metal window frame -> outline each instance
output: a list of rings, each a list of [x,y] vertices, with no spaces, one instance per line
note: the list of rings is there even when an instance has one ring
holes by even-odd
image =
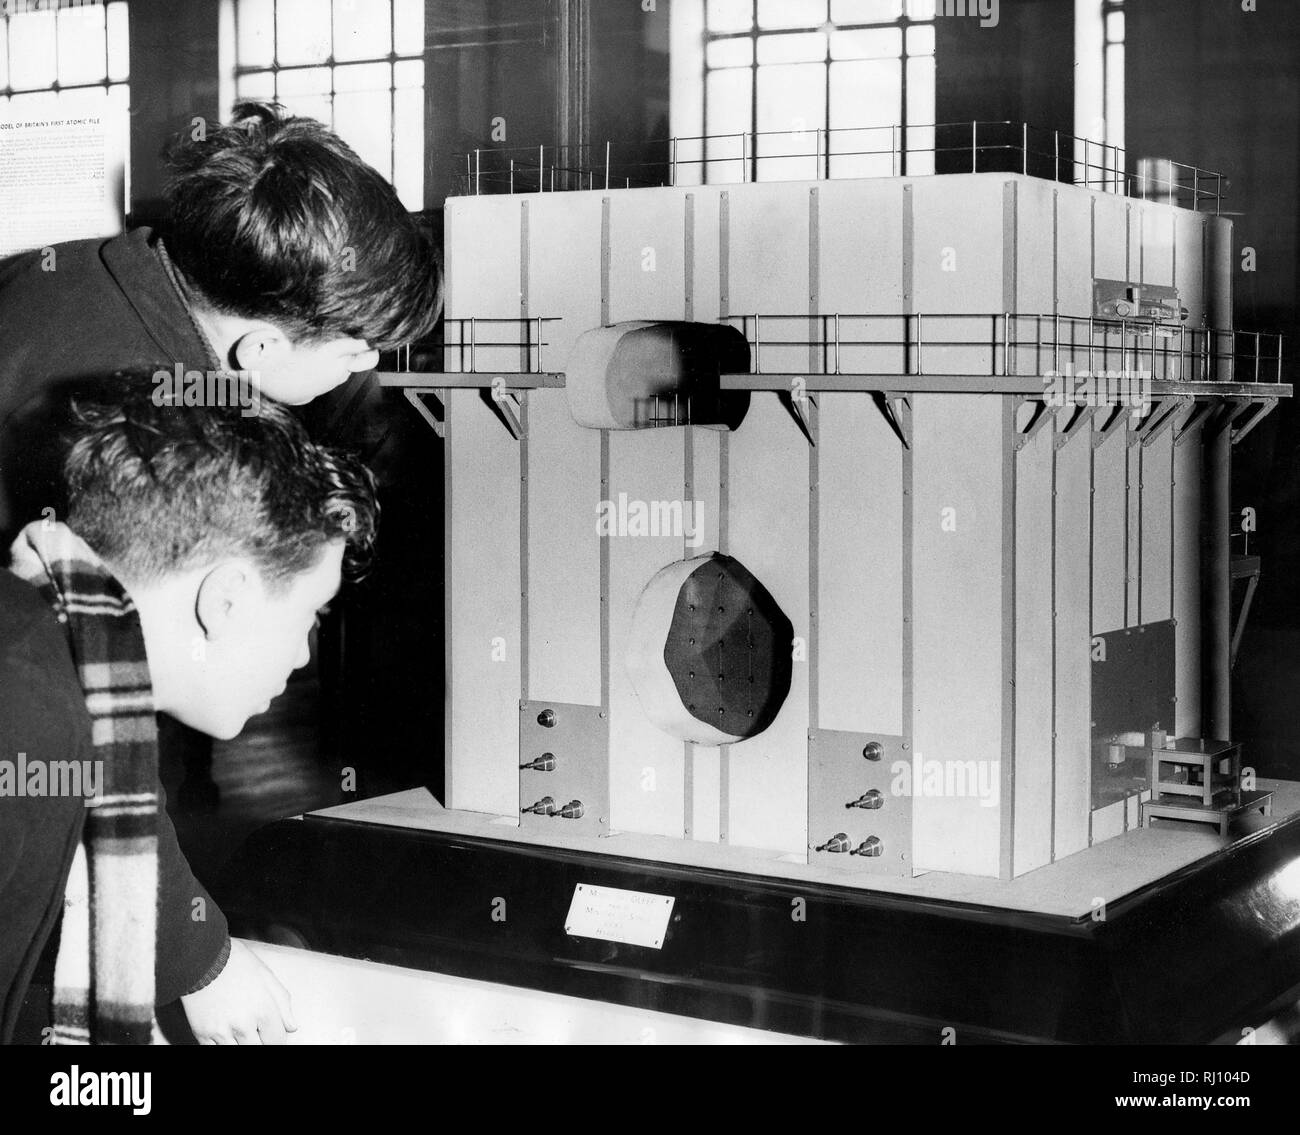
[[[283,65],[279,61],[278,22],[278,7],[280,0],[271,0],[272,61],[270,65],[243,65],[239,59],[239,25],[242,0],[236,0],[233,9],[235,32],[235,61],[234,74],[237,98],[240,79],[256,75],[271,75],[275,98],[279,100],[279,77],[283,72],[327,68],[329,76],[330,129],[334,129],[335,99],[338,93],[335,83],[335,72],[338,67],[383,63],[389,66],[388,90],[390,121],[388,178],[396,178],[396,93],[417,88],[397,85],[395,66],[398,62],[425,61],[425,49],[412,54],[398,53],[395,48],[395,0],[385,0],[389,8],[389,50],[387,54],[351,60],[336,60],[334,52],[334,19],[337,0],[330,0],[329,17],[329,51],[325,59],[319,62]],[[418,89],[425,90],[428,69]]]
[[[746,31],[713,32],[708,29],[707,0],[703,0],[705,6],[703,40],[703,64],[701,100],[704,146],[702,157],[707,182],[707,144],[711,134],[708,128],[708,82],[711,72],[743,70],[737,67],[709,67],[708,48],[714,42],[749,39],[751,47],[751,61],[747,68],[750,74],[749,129],[738,132],[749,138],[748,180],[757,182],[759,168],[758,141],[758,43],[761,38],[815,32],[827,32],[826,52],[821,62],[824,78],[822,99],[827,139],[825,160],[828,170],[831,161],[829,135],[832,130],[830,88],[831,67],[830,32],[900,28],[901,46],[899,56],[883,56],[882,59],[897,59],[900,65],[900,122],[896,128],[899,133],[899,176],[908,176],[908,126],[919,127],[933,125],[929,123],[908,123],[908,61],[913,58],[934,58],[932,54],[910,55],[907,48],[908,30],[913,27],[937,27],[937,16],[926,19],[913,19],[904,3],[901,15],[891,20],[861,23],[835,23],[831,18],[830,0],[825,0],[826,19],[817,25],[765,30],[758,27],[758,0],[751,0],[750,28]]]
[[[111,63],[109,55],[108,10],[111,3],[118,2],[124,3],[129,23],[130,15],[130,0],[101,0],[100,6],[104,11],[103,55],[104,61],[104,78],[93,82],[62,84],[58,78],[59,68],[58,23],[61,13],[70,8],[60,5],[52,10],[55,16],[55,49],[54,79],[45,86],[15,88],[12,84],[12,56],[11,52],[12,36],[6,33],[4,44],[6,84],[0,88],[0,105],[9,103],[14,97],[70,91],[104,89],[106,98],[114,88],[125,87],[129,93],[131,74],[131,62],[128,48],[125,77],[118,79],[111,78]],[[13,17],[31,13],[27,12],[0,13],[0,23],[9,31]]]
[[[1102,32],[1101,86],[1102,94],[1102,117],[1107,144],[1114,146],[1112,126],[1117,115],[1110,103],[1111,54],[1112,48],[1120,48],[1119,68],[1122,78],[1126,62],[1124,57],[1127,50],[1127,19],[1126,17],[1124,34],[1118,39],[1111,39],[1109,27],[1109,16],[1116,14],[1126,15],[1125,0],[1100,0]]]

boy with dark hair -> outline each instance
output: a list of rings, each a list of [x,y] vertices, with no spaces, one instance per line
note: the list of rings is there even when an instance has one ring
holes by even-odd
[[[272,377],[266,392],[289,404],[308,400],[292,381],[316,385],[322,378],[345,379],[358,365],[340,371],[336,362],[358,344],[362,354],[396,347],[427,334],[438,304],[438,278],[431,251],[389,184],[333,134],[311,118],[280,118],[268,107],[243,103],[231,124],[217,129],[201,141],[186,141],[170,151],[171,177],[166,188],[168,220],[164,235],[167,254],[194,294],[196,309],[230,369],[262,371]],[[248,323],[268,325],[268,329],[250,330]]]
[[[151,1039],[155,1006],[180,998],[196,1038],[207,1043],[272,1043],[295,1027],[284,989],[249,950],[229,939],[224,918],[187,868],[160,800],[154,712],[164,712],[215,737],[232,738],[283,689],[289,674],[309,660],[308,638],[318,613],[372,546],[377,515],[372,478],[363,465],[312,443],[292,414],[268,400],[254,417],[232,408],[189,408],[156,402],[148,376],[135,371],[75,397],[64,466],[70,504],[67,523],[35,521],[14,541],[12,572],[0,571],[0,1038],[13,1039],[37,962],[59,924],[52,1016],[56,1041],[142,1043]],[[68,767],[84,768],[91,792],[68,792]]]
[[[244,102],[235,108],[232,122],[176,144],[168,155],[167,218],[159,232],[138,228],[116,238],[62,244],[0,260],[0,534],[6,530],[4,479],[21,495],[20,514],[47,506],[48,472],[41,467],[40,399],[55,383],[135,367],[187,372],[241,372],[273,399],[301,405],[375,365],[380,351],[423,337],[436,322],[442,296],[433,249],[390,185],[336,136],[313,120],[288,116],[277,106]]]

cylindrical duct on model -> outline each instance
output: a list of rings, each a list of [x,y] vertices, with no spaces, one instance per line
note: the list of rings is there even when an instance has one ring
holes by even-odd
[[[1210,350],[1212,355],[1211,377],[1227,381],[1234,380],[1234,307],[1233,288],[1235,257],[1232,220],[1220,217],[1207,219],[1207,239],[1206,243],[1208,295],[1205,302],[1209,323],[1216,333],[1211,336]]]

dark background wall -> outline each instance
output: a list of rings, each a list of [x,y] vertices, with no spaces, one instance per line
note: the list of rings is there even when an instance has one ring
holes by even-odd
[[[986,28],[977,17],[939,18],[936,22],[936,118],[939,123],[999,122],[1028,123],[1043,130],[1072,134],[1074,121],[1074,17],[1072,0],[1001,0],[997,24]]]
[[[214,0],[179,3],[174,0],[131,0],[128,21],[131,98],[131,214],[133,223],[150,223],[159,215],[163,176],[158,157],[177,133],[190,130],[194,116],[218,122],[231,108],[219,106],[218,18],[220,5]]]
[[[459,191],[457,179],[465,168],[452,155],[502,145],[527,149],[554,144],[557,97],[556,5],[527,0],[439,0],[426,6],[426,205],[437,208],[445,197]],[[493,119],[500,119],[505,141],[493,140]]]
[[[1226,173],[1229,182],[1224,210],[1234,219],[1236,266],[1234,281],[1236,321],[1241,329],[1283,331],[1290,357],[1289,380],[1295,382],[1300,308],[1300,3],[1256,3],[1257,12],[1244,11],[1239,0],[1139,0],[1129,5],[1127,69],[1127,133],[1130,155],[1174,158]],[[1300,777],[1300,746],[1293,709],[1300,691],[1300,413],[1289,399],[1235,449],[1234,516],[1249,507],[1258,511],[1258,533],[1249,536],[1249,551],[1262,555],[1262,576],[1234,674],[1234,733],[1247,743],[1247,761],[1267,773]],[[1255,250],[1256,272],[1243,271],[1243,250]],[[1245,552],[1248,536],[1238,531],[1233,540],[1234,552]]]

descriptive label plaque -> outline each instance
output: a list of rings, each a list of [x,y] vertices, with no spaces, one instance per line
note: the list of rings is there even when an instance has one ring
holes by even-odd
[[[675,897],[601,886],[577,884],[565,924],[566,933],[577,936],[660,949],[663,945],[675,902]]]

